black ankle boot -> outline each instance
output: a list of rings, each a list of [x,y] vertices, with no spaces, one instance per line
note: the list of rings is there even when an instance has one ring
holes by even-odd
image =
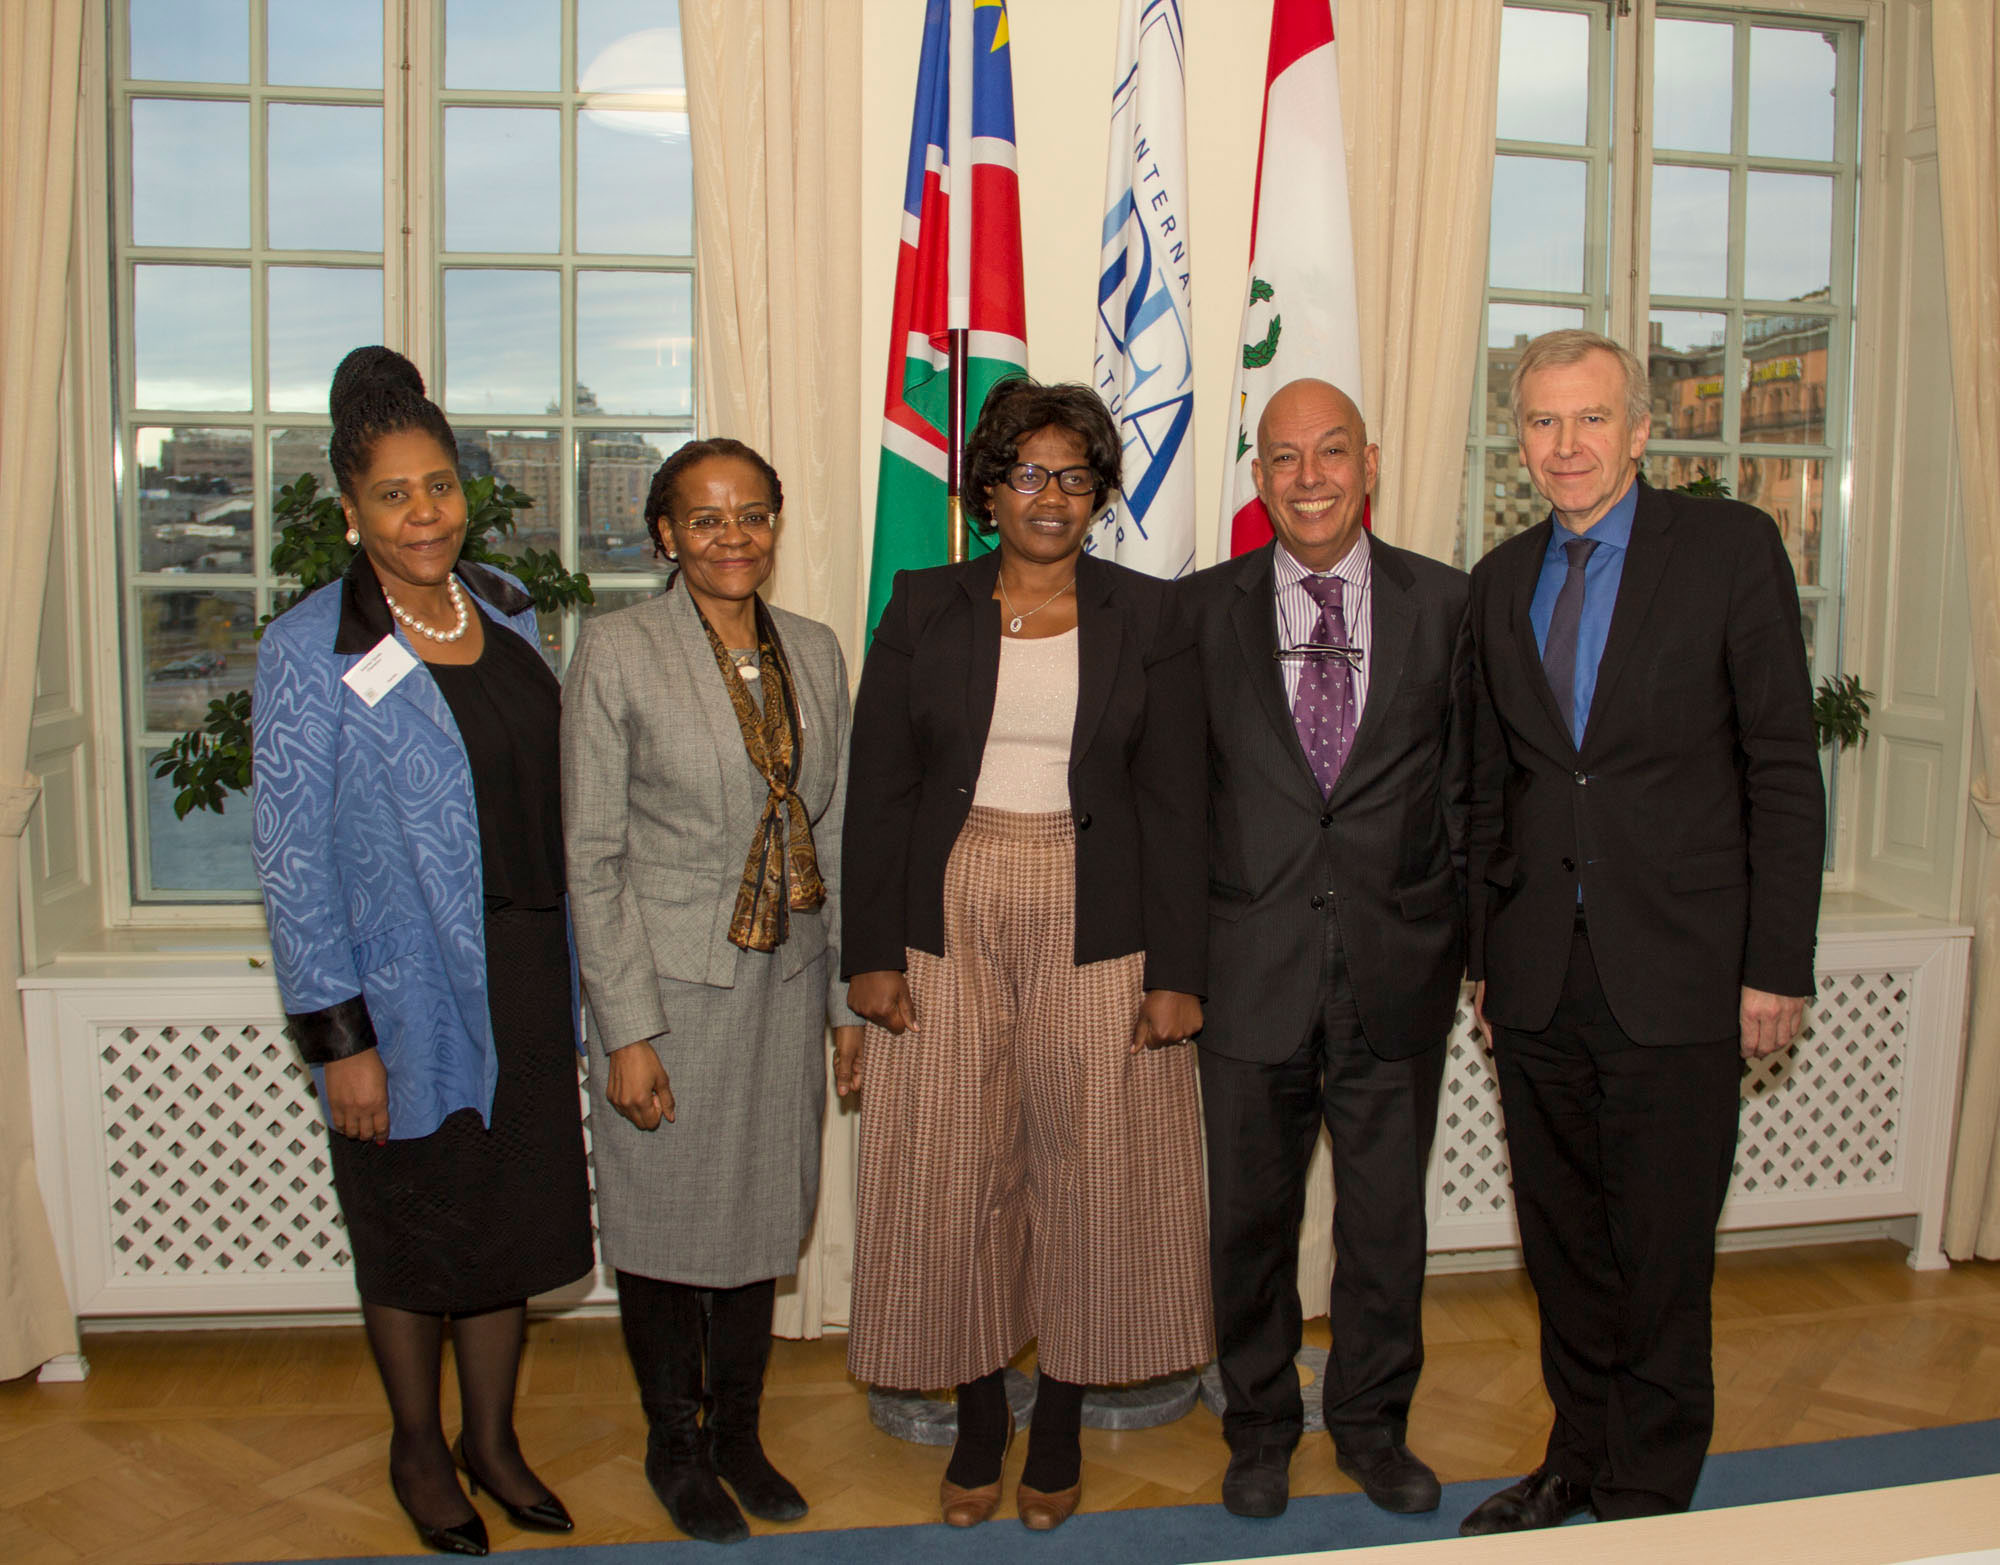
[[[709,1328],[708,1383],[710,1406],[708,1425],[715,1470],[734,1492],[742,1508],[760,1519],[785,1522],[805,1516],[808,1506],[796,1487],[773,1467],[762,1448],[759,1433],[761,1396],[770,1347],[776,1283],[768,1280],[741,1288],[713,1290]]]
[[[645,1468],[649,1482],[677,1528],[692,1538],[721,1543],[740,1541],[749,1534],[742,1514],[718,1481],[706,1434],[700,1425],[704,1323],[699,1289],[618,1271],[622,1328],[649,1426]]]

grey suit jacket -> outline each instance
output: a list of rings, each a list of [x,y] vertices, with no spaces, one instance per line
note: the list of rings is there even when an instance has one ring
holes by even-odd
[[[596,1040],[607,1050],[671,1031],[661,979],[733,988],[739,951],[726,937],[761,804],[761,784],[746,789],[735,775],[747,765],[741,733],[697,611],[684,588],[676,586],[659,597],[584,623],[566,678],[562,726],[563,810],[572,920]],[[806,803],[827,900],[819,912],[791,913],[789,937],[778,953],[781,975],[789,980],[824,952],[838,952],[840,822],[844,803],[850,710],[844,657],[830,628],[776,607],[771,610],[798,688],[803,750],[797,789]],[[837,958],[828,963],[828,1017],[836,1026],[861,1020],[846,1009]]]

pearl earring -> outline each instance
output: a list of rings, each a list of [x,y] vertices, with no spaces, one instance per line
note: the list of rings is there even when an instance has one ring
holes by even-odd
[[[351,547],[358,546],[361,540],[358,530],[350,526],[345,533],[345,540]]]

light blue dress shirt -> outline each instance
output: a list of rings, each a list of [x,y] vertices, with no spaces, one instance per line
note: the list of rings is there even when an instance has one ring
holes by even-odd
[[[1637,505],[1638,485],[1636,477],[1619,500],[1586,533],[1575,533],[1556,518],[1529,611],[1538,651],[1544,651],[1554,607],[1569,567],[1564,545],[1574,538],[1587,538],[1597,543],[1585,566],[1585,595],[1579,622],[1573,688],[1573,742],[1580,750],[1587,726],[1601,658],[1604,651],[1629,545]]]

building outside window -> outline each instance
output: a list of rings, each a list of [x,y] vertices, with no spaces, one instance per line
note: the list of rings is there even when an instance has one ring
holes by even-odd
[[[335,365],[350,347],[383,341],[416,359],[458,434],[466,476],[496,475],[534,498],[508,548],[551,550],[593,579],[600,613],[659,588],[642,512],[652,470],[694,431],[692,169],[676,0],[116,0],[109,5],[120,589],[133,902],[254,902],[247,799],[176,821],[170,785],[151,776],[153,760],[174,736],[200,724],[211,701],[251,683],[258,623],[290,586],[268,571],[276,492],[306,472],[328,489],[326,389]],[[560,668],[575,615],[545,619],[545,651]]]

